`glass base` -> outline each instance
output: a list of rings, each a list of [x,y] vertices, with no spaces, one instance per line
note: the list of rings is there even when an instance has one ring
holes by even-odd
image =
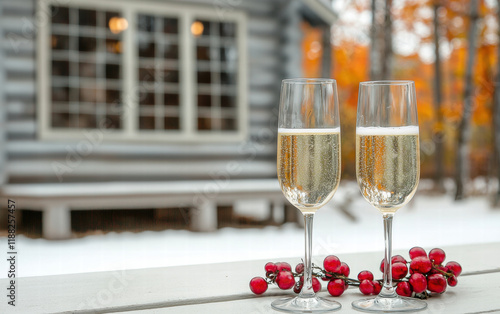
[[[341,309],[341,304],[337,302],[317,297],[307,298],[303,298],[299,296],[297,297],[280,299],[273,301],[271,305],[273,309],[289,313],[322,313],[335,311]]]
[[[423,310],[427,308],[427,303],[421,300],[412,298],[400,297],[381,297],[379,296],[375,298],[363,299],[357,300],[352,303],[353,308],[360,311],[369,312],[411,312]]]

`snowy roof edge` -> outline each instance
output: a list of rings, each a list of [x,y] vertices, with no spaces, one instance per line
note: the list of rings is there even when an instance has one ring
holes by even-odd
[[[316,15],[322,19],[325,23],[332,24],[336,21],[338,17],[337,15],[333,10],[332,6],[327,3],[327,1],[321,0],[301,0],[304,4],[310,8]]]

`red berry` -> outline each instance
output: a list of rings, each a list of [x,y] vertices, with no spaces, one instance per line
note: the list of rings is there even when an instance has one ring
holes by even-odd
[[[412,260],[417,257],[422,256],[427,256],[426,252],[423,248],[419,247],[414,247],[409,250],[409,255]]]
[[[373,293],[374,291],[374,286],[372,280],[362,280],[359,286],[360,291],[365,295],[369,295]]]
[[[313,291],[316,293],[321,290],[321,284],[319,280],[317,278],[313,277],[312,279],[312,283]]]
[[[277,269],[279,271],[291,271],[291,269],[292,269],[290,264],[286,262],[278,262],[280,263],[276,263]]]
[[[359,281],[367,280],[372,281],[374,278],[373,273],[367,270],[364,270],[359,273],[357,277]]]
[[[411,297],[412,293],[411,287],[409,283],[405,281],[403,282],[399,282],[396,288],[396,293],[401,296],[407,297]]]
[[[350,269],[348,265],[345,263],[343,262],[341,263],[340,272],[343,276],[348,277],[350,273]]]
[[[330,281],[326,287],[328,289],[328,293],[335,297],[341,296],[344,292],[345,290],[345,284],[344,280],[340,279],[332,279],[334,280],[330,280]]]
[[[440,265],[438,266],[433,267],[433,268],[430,273],[432,274],[437,273],[441,273],[441,272],[437,270],[440,270],[444,272],[449,272],[448,268],[446,266]]]
[[[325,276],[320,278],[324,281],[329,281],[333,279],[334,278],[333,275],[327,274],[325,274]]]
[[[382,286],[379,281],[373,280],[375,281],[372,281],[374,288],[373,294],[376,295],[378,295],[380,292],[382,288]]]
[[[420,293],[424,292],[427,288],[427,282],[426,278],[423,274],[419,273],[415,273],[410,276],[409,282],[414,292],[419,293]]]
[[[401,262],[397,262],[393,264],[392,265],[392,278],[398,280],[403,278],[407,275],[408,271],[407,265]]]
[[[252,278],[249,285],[252,292],[258,295],[262,294],[266,291],[268,287],[268,283],[266,282],[264,278],[260,277],[256,277]]]
[[[278,268],[277,268],[276,264],[272,262],[269,262],[265,264],[265,269],[266,273],[269,272],[273,272],[273,273],[277,271]]]
[[[328,255],[324,260],[323,266],[326,271],[334,273],[339,273],[341,265],[339,258],[333,255]]]
[[[280,271],[277,276],[276,278],[276,282],[279,288],[283,290],[286,290],[291,288],[294,286],[295,282],[293,275],[290,271]]]
[[[446,289],[447,283],[446,285],[446,280],[443,275],[439,274],[433,274],[428,276],[427,281],[427,289],[431,291],[432,292],[439,293],[443,293]]]
[[[446,256],[444,251],[442,249],[438,248],[433,248],[429,253],[429,258],[435,265],[439,265],[443,262],[444,262]]]
[[[298,274],[302,274],[304,271],[304,264],[302,263],[298,263],[300,264],[297,264],[295,268],[295,272]]]
[[[460,264],[454,261],[451,261],[447,263],[446,266],[450,272],[452,272],[454,275],[458,277],[461,273],[462,272],[462,268]]]
[[[296,293],[300,293],[301,290],[303,286],[303,276],[301,276],[299,280],[296,283],[293,288],[293,291]]]
[[[448,277],[447,281],[448,285],[453,287],[457,285],[458,281],[457,282],[457,277],[453,275],[454,276]]]
[[[429,272],[432,268],[432,264],[428,257],[424,256],[419,256],[412,259],[412,260],[410,264],[410,269],[412,274],[415,273],[420,273],[425,274]]]
[[[400,255],[394,255],[396,256],[392,256],[391,261],[392,265],[393,264],[397,262],[400,262],[405,264],[408,262]]]

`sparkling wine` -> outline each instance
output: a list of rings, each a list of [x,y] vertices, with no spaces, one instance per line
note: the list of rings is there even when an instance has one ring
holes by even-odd
[[[278,177],[282,191],[288,200],[295,206],[303,212],[314,212],[328,202],[333,196],[339,184],[340,178],[340,128],[330,129],[287,129],[279,128],[278,133]]]
[[[419,180],[420,165],[419,144],[419,130],[417,126],[407,126],[403,127],[356,127],[356,169],[358,184],[364,198],[383,213],[393,213],[410,201],[416,190]]]

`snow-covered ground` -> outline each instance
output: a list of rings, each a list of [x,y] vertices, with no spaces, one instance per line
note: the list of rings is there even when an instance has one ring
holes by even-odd
[[[279,227],[271,226],[263,228],[242,229],[224,228],[212,233],[196,233],[183,230],[167,230],[159,232],[146,231],[139,233],[111,233],[61,241],[49,241],[42,239],[30,239],[20,235],[17,240],[18,260],[18,276],[31,276],[170,266],[258,259],[277,261],[285,257],[299,257],[303,255],[303,230],[295,224],[289,223]],[[428,248],[443,246],[500,241],[500,210],[491,209],[485,197],[471,198],[461,202],[454,202],[451,195],[441,196],[429,196],[418,192],[412,202],[406,207],[400,210],[395,216],[393,233],[395,249],[407,249],[416,245]],[[313,254],[318,255],[337,254],[341,258],[342,253],[383,250],[383,228],[381,214],[373,208],[360,196],[355,183],[347,182],[342,184],[333,200],[316,214],[314,227]],[[354,196],[350,209],[358,221],[353,221],[335,207],[342,202],[347,192]],[[0,238],[0,247],[7,248],[6,238]],[[3,269],[7,269],[6,259],[2,257]],[[6,272],[0,272],[0,278],[6,277]]]

